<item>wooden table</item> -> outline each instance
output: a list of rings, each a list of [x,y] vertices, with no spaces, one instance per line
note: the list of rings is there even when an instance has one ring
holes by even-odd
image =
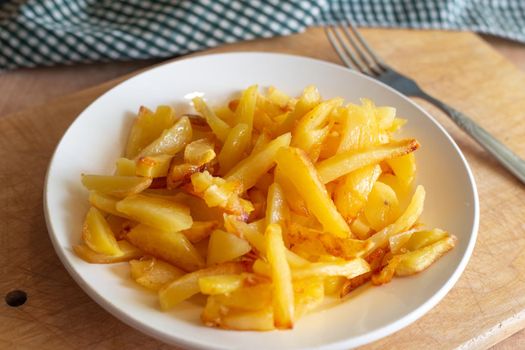
[[[159,59],[150,61],[83,65],[64,67],[29,69],[22,69],[0,75],[0,122],[5,118],[8,122],[0,126],[6,128],[16,120],[12,113],[33,107],[32,113],[53,114],[52,106],[57,106],[56,113],[69,112],[76,109],[70,106],[76,103],[82,105],[87,103],[95,96],[113,84],[108,84],[100,88],[94,88],[70,98],[62,98],[61,96],[96,85],[159,62]],[[110,320],[112,325],[118,325],[118,330],[129,334],[126,345],[115,334],[116,330],[110,331],[101,326],[91,335],[101,337],[115,337],[114,341],[99,338],[100,342],[90,342],[77,339],[69,339],[57,330],[57,326],[72,327],[65,320],[56,323],[57,313],[66,312],[78,316],[78,322],[82,324],[83,308],[99,308],[85,296],[80,296],[75,300],[80,300],[82,305],[64,305],[60,308],[50,305],[51,301],[56,301],[51,294],[46,297],[46,293],[52,293],[54,288],[47,286],[31,286],[43,292],[44,297],[38,309],[27,306],[30,311],[12,316],[13,324],[24,325],[25,338],[21,330],[12,329],[6,324],[0,327],[0,348],[9,347],[27,348],[31,345],[38,346],[39,337],[34,336],[42,328],[47,335],[57,333],[56,345],[61,348],[65,347],[76,348],[116,348],[125,345],[143,346],[149,348],[164,348],[163,345],[146,337],[113,319],[101,309],[96,311],[96,316],[90,316],[93,325],[93,319]],[[320,30],[312,29],[299,36],[256,41],[252,43],[234,45],[233,48],[263,50],[268,47],[271,51],[298,52],[308,56],[337,61],[335,54],[331,52]],[[493,329],[486,329],[480,338],[461,344],[465,348],[485,348],[500,342],[492,348],[499,350],[525,347],[525,331],[519,332],[507,339],[502,340],[525,327],[524,315],[517,315],[514,323],[510,317],[505,317],[505,321],[494,325]],[[367,30],[363,32],[386,58],[390,58],[387,45],[381,44],[382,40],[391,41],[396,48],[395,39],[403,36],[408,40],[405,45],[417,45],[418,34],[406,31]],[[16,283],[32,284],[36,281],[48,280],[71,293],[83,293],[62,270],[45,276],[35,276],[44,270],[27,268],[24,281],[17,280]],[[516,65],[525,71],[525,46],[498,39],[485,37],[484,40]],[[445,42],[444,38],[458,41],[458,45],[471,43],[483,45],[469,34],[457,34],[433,32],[426,32],[427,37]],[[0,259],[0,293],[5,294],[15,281],[10,280],[14,266],[5,266],[10,263]],[[16,239],[16,235],[5,231],[0,231],[0,248],[9,239]],[[449,98],[461,109],[461,92],[451,87],[451,95],[458,94]],[[410,345],[410,333],[402,331],[393,337]],[[44,255],[50,264],[56,267],[56,258],[52,251],[46,251]],[[475,148],[471,141],[460,141],[460,146],[468,149]],[[431,90],[441,83],[428,80],[424,82]],[[434,108],[429,107],[430,112],[437,115],[450,128],[450,123],[444,120]],[[411,329],[420,325],[433,325],[426,318],[425,323],[416,322]],[[380,346],[392,345],[387,339],[375,345]],[[453,136],[462,140],[465,136],[458,136],[458,130],[452,130]],[[88,332],[80,325],[75,325],[78,332]],[[481,45],[478,53],[490,55]],[[482,154],[476,162],[487,161],[487,157]],[[392,64],[402,67],[402,63],[394,58]],[[227,46],[213,51],[225,51],[233,47]],[[0,311],[0,318],[3,322],[8,320],[10,316],[2,316]],[[20,118],[27,117],[28,112],[20,112]],[[304,42],[312,42],[311,48],[304,46]],[[35,254],[43,254],[35,246]],[[40,203],[35,203],[34,207],[40,210]],[[43,249],[49,250],[51,246],[47,243]],[[28,208],[28,213],[35,216],[32,212],[33,208]],[[5,175],[4,168],[0,173],[0,178]],[[516,191],[524,190],[516,184]],[[31,125],[22,125],[30,131]],[[43,230],[39,222],[36,229]],[[512,141],[510,135],[508,139],[504,138],[506,142]],[[31,143],[31,137],[23,142]],[[26,246],[31,243],[25,242],[20,246]],[[59,128],[67,126],[66,121]],[[445,65],[447,55],[443,55]],[[48,106],[33,108],[44,104]],[[39,234],[46,235],[45,230]],[[484,249],[478,245],[477,250]],[[27,171],[31,171],[29,163]],[[21,198],[26,194],[20,193]],[[483,313],[482,306],[478,305]]]

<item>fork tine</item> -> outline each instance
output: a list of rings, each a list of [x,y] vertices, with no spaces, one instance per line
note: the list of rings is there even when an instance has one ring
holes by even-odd
[[[371,62],[364,52],[364,51],[354,39],[352,35],[346,26],[341,26],[347,40],[353,48],[354,50],[357,54],[362,62],[367,66],[368,70],[377,75],[381,74],[382,70],[382,69],[379,65],[374,62]]]
[[[348,57],[344,51],[343,50],[341,44],[338,39],[337,40],[332,31],[333,31],[334,31],[333,27],[331,27],[325,26],[324,29],[330,43],[336,52],[337,54],[346,66],[352,69],[357,69],[359,70],[358,66],[350,59]],[[331,32],[330,30],[331,28],[332,30]]]
[[[378,67],[379,67],[384,70],[388,68],[388,66],[383,62],[381,58],[378,57],[370,47],[351,21],[347,20],[347,24],[351,29],[355,36],[356,36],[360,43],[365,49],[370,57],[374,60]]]
[[[337,27],[331,26],[331,28],[337,39],[339,44],[343,49],[346,54],[347,58],[348,56],[353,63],[353,64],[356,69],[366,74],[371,74],[371,73],[367,66],[362,64],[360,61],[354,54],[347,43],[345,43],[345,39],[343,37],[340,32],[341,29]]]

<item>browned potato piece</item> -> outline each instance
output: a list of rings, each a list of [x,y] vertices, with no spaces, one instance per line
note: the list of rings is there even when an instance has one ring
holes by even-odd
[[[82,237],[86,245],[95,252],[106,255],[114,256],[118,256],[123,254],[118,245],[113,233],[110,228],[106,220],[99,210],[94,207],[91,207],[86,216],[82,231]]]
[[[319,177],[322,183],[327,183],[337,179],[340,177],[365,166],[376,164],[384,160],[407,154],[416,150],[419,148],[419,143],[414,139],[410,139],[379,146],[378,147],[363,151],[357,153],[353,151],[343,152],[320,162],[316,166]]]
[[[133,228],[128,234],[127,239],[133,244],[147,253],[173,264],[187,271],[194,271],[205,266],[204,260],[184,235],[179,232],[175,232],[163,231],[155,228],[140,224]]]
[[[141,195],[134,195],[127,197],[116,204],[116,209],[137,221],[168,232],[174,232],[189,229],[192,225],[193,221],[188,207],[178,203],[160,198]]]
[[[173,109],[168,106],[159,106],[154,113],[146,107],[141,106],[137,117],[134,122],[128,138],[128,142],[126,148],[126,158],[133,158],[146,146],[161,135],[164,130],[170,128],[175,122],[175,117]]]
[[[147,188],[151,185],[152,180],[148,178],[137,176],[116,176],[94,175],[88,175],[82,174],[82,183],[89,191],[96,191],[118,197],[124,197],[133,194],[139,193]]]
[[[278,224],[270,224],[267,228],[265,233],[266,239],[266,251],[271,270],[271,274],[273,285],[273,297],[274,323],[277,328],[293,328],[294,320],[294,298],[290,267],[286,258],[286,249],[283,241],[281,229]]]
[[[246,191],[255,185],[259,179],[275,165],[276,157],[277,153],[281,147],[285,147],[289,145],[291,140],[291,134],[287,133],[280,136],[271,141],[258,152],[249,156],[236,165],[224,178],[228,181],[238,181],[241,185],[242,191]]]
[[[216,156],[214,149],[214,143],[210,139],[206,138],[202,138],[194,141],[189,144],[185,147],[184,154],[184,160],[185,162],[199,167],[213,160]]]
[[[312,214],[316,217],[323,226],[326,231],[343,238],[350,236],[350,228],[336,208],[334,204],[320,180],[314,167],[304,152],[298,148],[288,147],[286,148],[281,148],[277,154],[276,159],[278,166],[289,179],[303,198]]]
[[[152,178],[164,177],[167,176],[168,172],[173,156],[169,155],[162,154],[153,156],[142,157],[137,160],[136,170],[136,174],[140,176]]]
[[[149,257],[138,260],[129,260],[131,277],[139,284],[149,289],[157,291],[164,286],[185,274],[184,271],[168,263],[153,257]]]
[[[200,242],[204,239],[209,237],[212,231],[219,226],[219,221],[193,221],[192,227],[181,232],[188,238],[188,240],[192,243]]]
[[[159,297],[160,305],[163,310],[168,310],[174,307],[181,302],[200,292],[198,281],[202,277],[215,275],[236,274],[247,271],[248,266],[246,264],[239,262],[229,262],[227,263],[221,264],[189,273],[177,279],[168,285],[159,290]]]
[[[73,249],[77,256],[86,261],[90,263],[97,264],[109,264],[123,262],[142,257],[145,253],[141,250],[134,246],[130,243],[124,240],[118,240],[117,243],[122,255],[114,256],[102,254],[94,251],[85,245],[74,245]]]
[[[145,147],[144,147],[136,157],[138,160],[142,157],[158,155],[163,154],[174,155],[184,148],[192,139],[192,128],[188,117],[182,117],[170,128],[164,131],[160,136]]]

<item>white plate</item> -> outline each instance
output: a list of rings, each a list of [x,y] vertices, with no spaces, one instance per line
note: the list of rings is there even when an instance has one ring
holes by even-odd
[[[410,324],[435,306],[455,284],[465,267],[474,247],[478,226],[478,198],[472,174],[461,152],[451,138],[433,118],[402,95],[378,82],[337,65],[301,57],[277,54],[255,53],[234,53],[197,57],[166,64],[133,77],[104,94],[83,111],[67,131],[58,146],[48,169],[44,198],[45,212],[49,233],[57,253],[72,277],[95,301],[118,318],[137,329],[166,342],[192,348],[249,349],[347,348],[362,345],[386,336]],[[340,96],[349,101],[357,101],[361,97],[369,97],[379,105],[396,106],[399,115],[410,120],[403,133],[416,137],[423,146],[417,151],[418,183],[425,185],[427,196],[423,220],[430,227],[442,227],[459,237],[457,247],[424,272],[413,277],[395,279],[391,284],[356,293],[340,304],[302,318],[293,331],[251,332],[228,331],[204,327],[198,318],[202,308],[188,301],[170,312],[159,312],[156,296],[134,285],[128,276],[128,264],[104,265],[91,265],[75,256],[70,246],[79,242],[81,224],[88,208],[87,191],[80,185],[80,173],[110,173],[114,168],[114,161],[121,153],[134,114],[140,105],[154,107],[159,104],[172,104],[179,113],[188,106],[187,94],[200,91],[211,103],[220,103],[255,82],[262,87],[273,85],[296,97],[309,84],[317,85],[324,98]]]

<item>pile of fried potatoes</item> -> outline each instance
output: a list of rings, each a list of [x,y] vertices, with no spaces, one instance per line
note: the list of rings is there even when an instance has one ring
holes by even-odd
[[[345,104],[342,98],[323,100],[315,86],[308,86],[297,99],[271,86],[264,94],[254,85],[243,91],[239,98],[213,109],[200,96],[193,99],[195,114],[177,115],[170,106],[160,106],[154,111],[141,107],[129,135],[124,157],[116,160],[116,175],[82,175],[82,183],[89,191],[90,206],[82,230],[83,243],[74,247],[76,254],[89,263],[129,262],[131,278],[141,285],[158,293],[161,310],[169,310],[198,293],[208,296],[201,317],[206,325],[239,330],[266,330],[291,328],[300,317],[321,305],[326,296],[342,297],[369,281],[376,286],[387,283],[395,276],[407,276],[422,271],[455,245],[456,238],[441,229],[423,229],[418,220],[423,210],[425,191],[422,186],[414,186],[416,167],[414,152],[420,145],[415,139],[396,139],[395,135],[405,122],[392,107],[377,107],[369,100],[363,99],[360,104]]]

